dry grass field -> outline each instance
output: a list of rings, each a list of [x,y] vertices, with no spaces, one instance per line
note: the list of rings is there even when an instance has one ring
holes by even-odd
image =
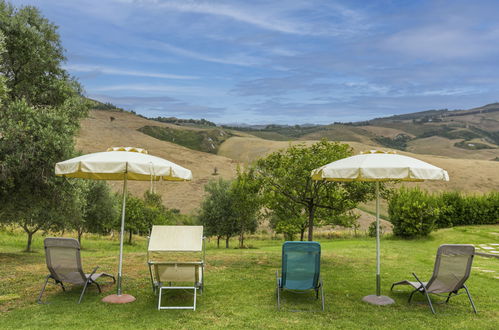
[[[183,213],[191,213],[198,207],[204,193],[204,186],[210,179],[218,177],[231,178],[236,174],[237,162],[225,157],[207,153],[195,151],[175,144],[158,140],[136,130],[146,125],[152,125],[179,128],[174,125],[152,121],[125,112],[91,111],[88,118],[82,121],[81,128],[77,141],[77,149],[85,153],[105,151],[110,146],[127,146],[140,147],[148,150],[150,154],[164,158],[189,169],[193,172],[193,180],[189,182],[159,182],[155,184],[156,191],[162,195],[166,207],[179,209]],[[150,182],[130,182],[129,187],[130,191],[140,197],[150,186]],[[110,182],[113,189],[120,190],[122,186],[122,182]],[[217,168],[217,176],[213,175],[214,169]],[[109,120],[111,116],[115,118],[113,121]]]
[[[184,213],[192,214],[199,206],[204,194],[204,185],[210,180],[218,177],[229,178],[234,177],[239,164],[248,164],[267,154],[287,147],[291,144],[314,144],[314,140],[300,141],[274,141],[258,138],[242,133],[229,139],[221,145],[218,155],[196,151],[171,143],[158,140],[136,130],[146,125],[162,126],[177,129],[196,129],[148,120],[126,112],[94,111],[90,112],[89,117],[82,121],[80,133],[77,139],[77,148],[84,153],[104,151],[110,146],[132,146],[145,148],[152,154],[162,157],[192,170],[194,179],[190,182],[156,182],[156,191],[162,195],[165,206],[179,209]],[[480,150],[464,150],[449,145],[447,139],[433,137],[422,143],[409,146],[413,153],[397,151],[418,158],[448,170],[451,182],[426,182],[418,184],[431,191],[442,190],[455,190],[471,193],[480,193],[499,190],[499,162],[486,160],[499,156],[498,149]],[[140,197],[150,186],[150,182],[130,182],[130,191]],[[353,148],[355,153],[365,150],[380,148],[376,146],[358,142],[346,142]],[[118,191],[122,188],[121,182],[109,182],[114,189]],[[219,175],[213,175],[215,167]],[[111,121],[110,116],[116,118]]]
[[[412,183],[407,185],[420,185],[424,188],[431,191],[454,190],[470,193],[481,193],[499,190],[499,162],[477,159],[452,158],[433,155],[416,154],[407,152],[397,151],[398,153],[417,158],[443,168],[449,172],[450,182],[434,182]],[[271,141],[255,138],[233,137],[222,144],[219,150],[219,154],[235,160],[247,163],[251,163],[260,157],[281,149],[284,149],[291,144],[297,144],[302,143],[309,146],[315,141],[295,141],[291,142],[283,141]],[[344,141],[352,147],[355,153],[362,151],[379,148],[375,146],[354,142]],[[387,148],[381,148],[383,150],[391,150]]]

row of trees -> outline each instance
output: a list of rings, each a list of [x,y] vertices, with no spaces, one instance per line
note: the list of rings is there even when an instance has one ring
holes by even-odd
[[[33,235],[40,230],[51,231],[75,230],[80,241],[84,232],[108,233],[119,225],[120,201],[104,182],[56,177],[54,173],[55,163],[78,155],[74,147],[74,140],[79,128],[79,121],[87,115],[89,102],[82,94],[82,86],[62,68],[62,63],[66,60],[56,26],[43,17],[37,9],[31,6],[16,8],[7,2],[0,0],[0,225],[19,225],[27,234],[27,251],[31,250]],[[163,207],[160,196],[147,192],[143,199],[128,196],[127,211],[127,229],[131,243],[133,233],[147,233],[153,224],[165,224],[176,216]]]
[[[0,118],[0,222],[5,223],[15,223],[20,225],[28,235],[28,251],[31,247],[31,239],[34,233],[41,229],[50,228],[61,223],[64,217],[76,209],[75,186],[63,179],[54,176],[54,163],[74,156],[74,137],[79,127],[79,120],[87,114],[87,103],[81,96],[81,86],[60,65],[65,59],[56,26],[40,15],[35,7],[25,7],[17,9],[5,1],[0,1],[0,87],[1,107]]]
[[[230,237],[239,235],[241,247],[243,245],[244,233],[255,231],[259,221],[263,218],[268,218],[271,226],[277,233],[283,233],[289,241],[299,234],[302,241],[307,230],[308,240],[313,240],[314,227],[320,225],[336,225],[351,226],[356,218],[351,212],[359,203],[374,198],[374,184],[364,182],[329,182],[312,180],[310,176],[312,170],[325,164],[351,155],[352,151],[348,145],[323,140],[311,146],[299,145],[291,146],[287,149],[272,153],[244,171],[239,171],[237,178],[233,181],[226,181],[222,179],[208,183],[206,187],[207,195],[201,207],[200,220],[205,226],[208,235],[216,236],[218,244],[221,238],[225,238],[227,248]]]

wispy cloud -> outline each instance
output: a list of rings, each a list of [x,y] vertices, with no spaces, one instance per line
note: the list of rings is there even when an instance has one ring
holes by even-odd
[[[90,97],[102,102],[109,102],[126,109],[132,109],[151,117],[164,116],[194,117],[199,118],[208,116],[213,117],[218,117],[222,118],[225,114],[226,109],[222,107],[213,107],[202,105],[194,104],[170,97],[166,96],[153,97],[135,96],[127,96],[119,97],[100,94],[92,94]]]
[[[185,57],[198,60],[209,62],[224,64],[229,64],[243,66],[250,66],[261,65],[263,62],[263,60],[256,57],[250,56],[243,53],[227,56],[211,56],[201,52],[197,52],[176,46],[170,44],[165,42],[159,41],[152,41],[148,44],[154,48],[160,50],[166,51]]]
[[[113,75],[134,76],[155,78],[172,79],[188,80],[199,79],[199,77],[186,75],[180,75],[142,71],[124,69],[102,66],[95,65],[75,64],[70,64],[65,66],[65,70],[76,72],[88,72],[106,74]]]
[[[111,85],[99,86],[91,88],[88,88],[88,93],[113,92],[122,92],[120,93],[135,92],[145,94],[169,93],[194,96],[204,96],[208,95],[221,97],[222,96],[226,96],[225,90],[206,86],[184,86],[160,84],[113,84]]]
[[[368,25],[359,12],[337,4],[330,4],[326,6],[328,10],[327,14],[332,16],[336,19],[327,21],[320,25],[299,18],[303,13],[312,12],[316,15],[322,11],[316,10],[317,4],[313,2],[292,1],[282,2],[243,2],[230,1],[222,2],[185,0],[181,1],[146,0],[131,0],[136,3],[140,3],[143,7],[151,7],[155,10],[161,9],[172,10],[184,13],[218,16],[265,30],[295,35],[312,36],[328,35],[335,36],[346,34],[366,29]],[[130,0],[123,0],[129,2]]]

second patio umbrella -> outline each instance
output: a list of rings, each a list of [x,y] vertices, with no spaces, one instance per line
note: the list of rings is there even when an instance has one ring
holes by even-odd
[[[122,278],[123,240],[126,202],[127,184],[128,180],[148,181],[152,180],[179,181],[192,180],[192,175],[191,171],[167,160],[155,156],[149,155],[146,150],[140,148],[124,147],[118,147],[114,148],[109,148],[108,151],[89,154],[70,159],[56,164],[55,169],[56,175],[68,177],[102,180],[120,180],[124,181],[120,237],[120,248],[117,289],[117,294],[106,297],[102,301],[114,303],[121,303],[130,302],[135,300],[134,296],[122,294],[121,288]]]
[[[376,284],[376,295],[370,295],[363,298],[364,301],[376,305],[388,305],[394,302],[390,297],[380,295],[380,248],[379,225],[379,181],[410,181],[441,180],[448,181],[449,177],[446,171],[430,164],[414,158],[393,153],[381,151],[369,151],[369,152],[353,156],[336,161],[323,166],[312,171],[311,175],[313,180],[342,181],[372,181],[376,182],[376,261],[377,265]]]

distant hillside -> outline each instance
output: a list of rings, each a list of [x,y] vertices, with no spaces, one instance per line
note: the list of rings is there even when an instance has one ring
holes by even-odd
[[[298,141],[326,139],[333,141],[353,141],[379,147],[391,148],[411,152],[446,156],[458,158],[494,160],[499,157],[499,102],[467,110],[429,110],[351,123],[336,123],[328,125],[269,125],[217,126],[213,123],[204,119],[181,119],[173,117],[163,117],[151,118],[148,125],[136,128],[141,132],[157,139],[177,144],[195,150],[217,154],[220,144],[232,136],[253,136],[272,141]],[[121,112],[126,111],[111,104],[94,101],[95,108],[112,112]],[[167,128],[160,123],[169,124]],[[111,114],[109,119],[115,118]]]
[[[267,125],[263,127],[254,127],[250,126],[241,128],[235,127],[231,128],[265,139],[277,141],[316,140],[323,138],[340,141],[355,141],[381,147],[386,147],[418,153],[423,153],[463,158],[492,160],[499,156],[499,102],[481,107],[465,110],[429,110],[352,123],[336,123],[329,125],[302,126],[298,125]]]
[[[205,193],[204,186],[210,179],[225,178],[231,178],[235,176],[238,162],[225,157],[186,148],[179,145],[154,138],[139,131],[142,126],[156,126],[174,129],[179,129],[175,125],[148,120],[125,111],[121,112],[113,112],[98,110],[92,110],[87,118],[82,121],[80,132],[77,138],[76,148],[86,153],[105,151],[108,147],[117,146],[131,146],[145,148],[150,154],[162,157],[189,169],[193,172],[193,180],[188,182],[155,182],[156,191],[161,194],[166,207],[178,209],[184,213],[195,213]],[[144,192],[150,188],[150,182],[130,181],[128,185],[131,193],[138,196],[142,196]],[[109,181],[115,191],[120,192],[122,188],[122,182],[116,181]],[[183,130],[196,130],[188,127],[179,127]]]
[[[146,127],[177,136],[183,134],[189,136],[202,135],[210,129],[178,125],[149,120],[126,111],[110,110],[92,110],[87,118],[82,121],[81,128],[77,141],[77,148],[85,153],[103,151],[112,146],[133,146],[145,148],[153,155],[157,155],[192,170],[194,178],[192,182],[160,182],[155,184],[157,190],[162,196],[166,207],[179,209],[184,213],[195,213],[205,193],[204,186],[210,179],[222,178],[233,178],[240,163],[249,163],[274,151],[288,147],[290,143],[300,143],[311,144],[321,137],[347,142],[357,152],[368,149],[381,148],[373,139],[379,136],[393,138],[403,132],[412,138],[416,136],[399,129],[370,125],[360,126],[336,124],[324,126],[322,130],[310,132],[293,141],[274,141],[258,138],[245,132],[216,128],[212,129],[228,132],[217,149],[217,155],[187,148],[178,144],[178,140],[173,142],[162,140],[141,132]],[[421,183],[423,188],[433,190],[457,190],[469,192],[499,191],[499,161],[487,161],[491,159],[499,159],[498,149],[467,150],[456,147],[453,144],[461,139],[450,139],[439,136],[431,136],[424,138],[418,138],[410,141],[407,148],[411,153],[401,152],[421,159],[442,167],[449,171],[451,181],[447,183],[441,182],[429,182]],[[129,182],[131,193],[141,196],[150,186],[150,182]],[[485,115],[476,113],[457,117],[478,121],[477,115]],[[122,191],[122,182],[111,182],[111,186],[117,191]],[[447,157],[431,156],[431,154],[447,155]]]
[[[188,148],[195,150],[212,153],[216,154],[220,144],[233,135],[231,132],[219,128],[200,130],[184,130],[176,128],[153,126],[148,125],[140,128],[138,130],[143,133],[151,136],[160,140],[175,143]]]

